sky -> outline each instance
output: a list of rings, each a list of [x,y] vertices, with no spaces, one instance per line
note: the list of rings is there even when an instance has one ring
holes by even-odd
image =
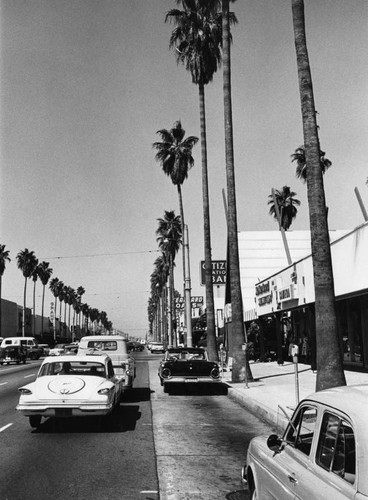
[[[169,38],[174,25],[164,22],[166,12],[177,5],[175,0],[0,0],[0,241],[11,253],[2,281],[2,297],[22,305],[24,279],[16,264],[16,253],[27,248],[34,251],[39,260],[49,261],[54,276],[73,288],[84,287],[83,302],[106,312],[114,327],[135,337],[145,337],[148,330],[147,305],[150,294],[150,276],[159,253],[155,232],[165,209],[179,213],[177,190],[155,159],[152,143],[160,139],[156,132],[180,119],[187,135],[200,136],[198,91],[184,67],[177,65],[173,52],[169,50]],[[231,6],[239,21],[232,31],[232,93],[238,230],[276,230],[277,225],[268,212],[267,201],[272,188],[290,186],[301,203],[291,230],[310,229],[305,185],[298,180],[290,156],[303,142],[300,105],[290,0],[239,0]],[[353,190],[357,186],[364,203],[368,206],[366,141],[368,136],[368,2],[364,0],[305,0],[307,38],[321,147],[333,164],[324,177],[330,229],[352,229],[364,221]],[[221,68],[206,89],[206,103],[212,254],[213,261],[226,259],[226,228],[222,189],[226,189],[222,76]],[[195,164],[182,188],[185,217],[189,232],[192,295],[206,295],[200,283],[200,261],[204,259],[200,143],[192,150]],[[181,291],[182,275],[181,255],[177,256],[175,287]],[[41,314],[42,284],[37,285],[37,314]],[[45,305],[46,313],[53,298],[47,287]],[[28,285],[27,306],[32,306],[32,283]]]

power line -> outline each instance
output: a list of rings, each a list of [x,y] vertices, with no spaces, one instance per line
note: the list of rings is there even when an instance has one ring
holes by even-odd
[[[137,254],[152,253],[156,253],[162,251],[157,249],[158,250],[145,250],[139,251],[125,252],[113,253],[91,254],[80,255],[64,256],[63,256],[41,257],[42,260],[53,260],[51,259],[58,260],[62,259],[79,258],[93,257],[112,256],[122,255]]]

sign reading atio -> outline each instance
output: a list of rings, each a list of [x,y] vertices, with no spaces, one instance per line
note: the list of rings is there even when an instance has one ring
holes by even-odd
[[[226,260],[212,260],[212,281],[214,285],[226,285]],[[205,285],[205,261],[201,261],[201,285]]]

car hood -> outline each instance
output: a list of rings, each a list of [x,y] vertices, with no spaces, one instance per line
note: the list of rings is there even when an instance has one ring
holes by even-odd
[[[112,382],[97,376],[89,376],[84,378],[77,376],[60,375],[56,376],[47,376],[38,378],[34,383],[27,386],[32,392],[35,397],[41,400],[46,399],[64,397],[72,398],[77,397],[78,399],[82,397],[87,397],[101,388],[111,386]]]

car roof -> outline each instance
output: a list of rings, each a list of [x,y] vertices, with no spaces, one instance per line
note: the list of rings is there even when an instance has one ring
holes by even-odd
[[[359,385],[351,385],[332,388],[320,391],[312,394],[305,399],[314,401],[336,408],[345,413],[353,417],[361,418],[363,408],[365,412],[368,407],[368,384],[361,384]]]
[[[92,336],[88,336],[82,337],[80,341],[99,340],[103,340],[112,341],[116,340],[121,341],[127,341],[127,339],[125,337],[117,335],[90,335]]]
[[[73,362],[79,362],[77,361],[86,362],[94,362],[99,361],[104,362],[106,358],[110,359],[108,355],[104,353],[100,353],[102,354],[94,355],[73,355],[49,356],[45,358],[43,363],[48,362],[66,362],[64,361]]]

